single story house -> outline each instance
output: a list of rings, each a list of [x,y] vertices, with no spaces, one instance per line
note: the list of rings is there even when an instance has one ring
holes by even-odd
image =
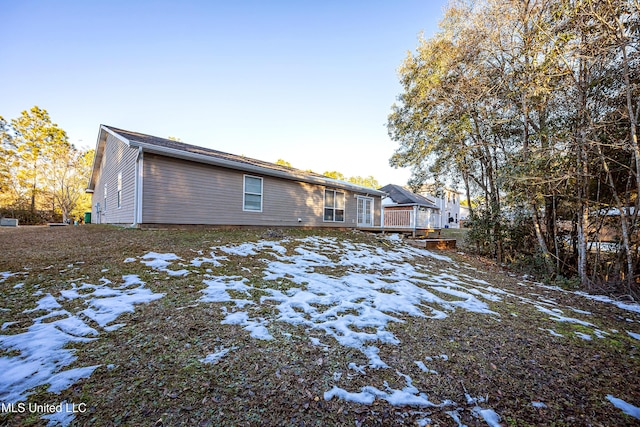
[[[382,200],[382,209],[383,225],[386,230],[405,230],[410,231],[414,234],[425,234],[429,231],[441,228],[440,225],[440,209],[434,202],[423,196],[412,192],[398,185],[393,184],[389,184],[379,189],[387,194]]]
[[[381,200],[384,192],[288,167],[185,143],[102,125],[99,130],[92,173],[87,191],[92,194],[92,222],[144,227],[163,225],[265,226],[288,226],[354,228],[381,227]]]

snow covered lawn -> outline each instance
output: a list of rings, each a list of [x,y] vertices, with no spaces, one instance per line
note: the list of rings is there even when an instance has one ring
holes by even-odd
[[[15,258],[0,267],[0,287],[5,297],[0,306],[0,400],[3,410],[0,419],[14,426],[35,418],[48,425],[67,425],[75,419],[84,424],[151,424],[162,418],[165,423],[197,425],[304,423],[366,425],[478,425],[545,424],[559,420],[572,425],[619,425],[639,423],[640,387],[635,379],[639,373],[640,306],[530,282],[460,253],[435,253],[405,245],[397,239],[350,232],[170,231],[145,232],[93,226],[35,232],[19,230],[0,234],[0,238],[13,241]],[[19,411],[20,404],[55,404],[72,404],[73,411]],[[40,253],[32,243],[40,238]]]

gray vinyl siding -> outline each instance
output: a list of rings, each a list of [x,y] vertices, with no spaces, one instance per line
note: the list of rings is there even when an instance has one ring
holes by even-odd
[[[323,216],[325,187],[323,186],[251,173],[247,174],[240,171],[146,153],[144,155],[142,218],[143,224],[190,224],[290,226],[339,227],[356,227],[356,193],[339,189],[345,193],[345,222],[323,222]],[[243,211],[243,185],[244,175],[263,177],[262,212]],[[380,197],[374,197],[375,224],[380,225]]]
[[[137,150],[128,146],[118,139],[108,134],[100,168],[100,174],[97,179],[92,199],[92,223],[100,222],[104,224],[131,224],[135,222],[135,181]],[[121,208],[117,206],[118,173],[122,173],[122,189]],[[102,210],[99,219],[96,210],[96,203],[101,204]],[[104,189],[107,184],[107,204],[105,210],[104,201]]]

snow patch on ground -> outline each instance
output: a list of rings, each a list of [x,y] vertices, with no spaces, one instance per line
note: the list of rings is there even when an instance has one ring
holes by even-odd
[[[628,331],[626,331],[628,335],[636,339],[636,340],[640,340],[640,334]]]
[[[640,419],[640,407],[635,406],[621,399],[617,398],[612,395],[606,395],[607,399],[616,407],[624,412],[624,413],[637,419]]]
[[[491,427],[503,427],[500,423],[500,416],[491,409],[484,409],[478,406],[473,408],[473,413],[480,417]]]
[[[237,304],[235,305],[243,307],[248,303],[253,304],[253,301],[245,300],[241,300],[245,303],[238,303],[240,300],[232,298],[230,294],[226,291],[236,291],[245,293],[249,298],[248,290],[252,289],[252,287],[245,284],[248,279],[236,276],[231,277],[227,276],[220,276],[212,279],[203,281],[207,288],[201,291],[205,295],[199,299],[203,302],[228,302],[233,301]]]
[[[65,427],[71,424],[75,418],[75,414],[72,410],[68,410],[68,407],[71,406],[66,400],[61,402],[61,407],[63,410],[59,412],[55,412],[51,414],[44,415],[40,418],[50,421],[47,423],[47,427],[57,426],[61,426]]]
[[[156,270],[164,272],[172,276],[184,276],[190,273],[185,269],[178,270],[174,270],[167,268],[172,264],[171,261],[178,261],[182,259],[175,254],[171,253],[164,253],[148,252],[148,253],[140,257],[142,263]]]
[[[575,335],[582,339],[586,341],[590,341],[592,340],[592,336],[583,332],[575,331]]]
[[[591,323],[576,318],[568,317],[564,316],[562,310],[557,308],[553,309],[549,309],[539,305],[534,306],[540,311],[551,316],[551,319],[559,322],[563,322],[579,324],[584,326],[588,326],[592,327],[595,326]]]
[[[216,347],[215,352],[207,355],[205,358],[199,359],[200,362],[210,364],[216,364],[225,356],[231,351],[232,351],[238,348],[234,346],[229,348],[220,347]]]
[[[47,295],[39,300],[36,307],[32,309],[25,310],[24,313],[28,313],[42,310],[44,311],[56,309],[61,308],[61,306],[55,299],[51,294],[45,294]]]
[[[438,404],[432,403],[424,392],[415,387],[410,376],[387,364],[382,350],[400,344],[389,325],[409,321],[411,317],[441,319],[458,310],[484,314],[499,321],[499,315],[488,306],[509,297],[534,306],[539,311],[549,316],[550,321],[574,323],[593,329],[592,334],[574,332],[582,339],[603,338],[607,333],[595,328],[594,324],[576,317],[592,316],[590,312],[570,307],[562,307],[549,295],[550,291],[568,292],[559,288],[533,284],[543,290],[528,298],[495,288],[487,282],[461,272],[469,266],[458,265],[449,258],[425,250],[403,245],[397,238],[387,239],[386,248],[332,238],[313,236],[295,240],[297,248],[288,251],[280,242],[264,240],[233,245],[211,247],[208,255],[196,250],[197,257],[184,263],[177,254],[150,252],[136,258],[127,258],[124,262],[140,262],[169,277],[190,275],[190,270],[172,268],[174,262],[197,273],[204,264],[209,264],[199,302],[219,304],[225,318],[220,323],[241,327],[255,339],[274,340],[268,328],[277,321],[303,327],[315,336],[309,337],[310,343],[327,351],[336,345],[357,349],[366,359],[365,364],[349,363],[345,372],[334,372],[334,384],[324,394],[325,400],[338,399],[366,404],[382,399],[392,405],[425,408],[457,408],[446,412],[460,426],[460,409],[450,399]],[[97,366],[64,369],[76,360],[73,349],[64,348],[68,343],[89,341],[98,337],[100,331],[115,330],[125,325],[113,322],[123,313],[133,311],[135,306],[162,297],[148,290],[137,275],[123,276],[119,286],[102,277],[99,284],[73,283],[56,297],[38,290],[31,295],[42,295],[35,307],[24,312],[40,315],[26,331],[15,335],[0,335],[0,348],[19,352],[19,356],[0,358],[0,402],[23,400],[34,386],[48,383],[50,392],[58,393],[82,378],[90,376]],[[394,369],[403,386],[394,389],[385,381],[382,386],[365,385],[352,392],[344,383],[356,377],[363,379],[371,369]],[[244,268],[235,276],[215,275],[216,269],[245,256],[259,256],[263,265],[259,283],[253,282],[260,270]],[[500,426],[500,415],[483,405],[487,400],[466,395],[467,404],[473,415],[490,426]],[[199,361],[203,363],[218,363],[237,347],[220,347]],[[604,297],[575,293],[594,300],[614,304],[623,309],[640,313],[640,305],[621,303]],[[424,362],[449,359],[446,353],[413,362],[425,374],[439,375]],[[451,263],[436,274],[419,261],[423,256]],[[64,308],[65,301],[83,299],[84,308],[72,314]],[[610,395],[608,399],[619,408],[634,413],[638,408]],[[74,419],[64,414],[52,414],[49,422],[68,424]],[[277,314],[267,319],[259,314],[266,306]],[[19,330],[14,322],[4,322],[2,329]],[[0,283],[18,273],[0,272]],[[555,336],[563,337],[552,329],[539,328]],[[530,402],[536,408],[547,407],[543,402]],[[632,338],[640,340],[640,334],[626,331]],[[421,418],[418,423],[428,424],[429,418]],[[245,271],[251,274],[251,280],[243,276]]]
[[[96,289],[96,297],[87,301],[88,308],[80,312],[83,315],[94,321],[100,326],[104,328],[122,314],[126,312],[133,312],[135,304],[143,304],[161,298],[164,294],[156,294],[142,285],[134,288],[116,289]],[[132,283],[136,284],[140,282],[130,282],[125,284],[120,288],[130,286]]]
[[[327,349],[330,347],[327,345],[322,343],[318,338],[314,337],[310,337],[310,340],[313,345],[321,347],[325,349]]]
[[[24,273],[15,273],[8,271],[3,271],[5,272],[0,272],[0,283],[1,283],[5,282],[8,278],[22,274]]]
[[[438,372],[432,369],[428,368],[427,367],[422,361],[414,361],[414,362],[423,372],[427,372],[433,374],[438,374]]]
[[[549,332],[552,336],[559,337],[563,337],[565,336],[561,334],[556,332],[556,331],[552,329],[538,328],[541,330]]]
[[[36,308],[25,310],[25,313],[42,312],[25,331],[11,335],[0,335],[0,346],[3,350],[17,352],[17,356],[0,356],[0,401],[5,403],[14,403],[24,400],[30,395],[33,388],[45,384],[49,385],[47,391],[58,394],[79,380],[90,376],[99,365],[66,369],[70,365],[77,360],[74,349],[65,348],[69,343],[87,342],[98,338],[99,331],[88,324],[87,320],[92,320],[104,330],[109,330],[107,325],[123,313],[133,311],[135,305],[149,302],[162,297],[163,294],[152,293],[136,275],[122,277],[122,284],[115,289],[107,285],[112,283],[108,279],[101,280],[102,284],[96,285],[85,283],[79,286],[73,282],[70,289],[62,290],[57,299],[48,292],[36,302]],[[45,415],[50,423],[68,425],[74,418],[73,413]],[[85,300],[86,309],[73,313],[65,309],[62,304],[66,301],[80,298]],[[57,320],[43,322],[53,317]]]
[[[593,295],[580,291],[576,291],[575,294],[580,295],[586,298],[597,301],[612,304],[623,310],[640,313],[640,304],[636,303],[627,303],[615,300],[609,297],[601,295]]]
[[[396,406],[436,407],[442,407],[453,403],[448,401],[439,405],[430,402],[426,394],[420,392],[417,388],[413,386],[411,378],[409,376],[396,371],[398,375],[404,377],[407,385],[401,389],[393,389],[385,382],[384,384],[386,392],[372,386],[368,386],[362,387],[360,392],[349,392],[339,387],[335,386],[330,390],[324,393],[324,399],[328,401],[335,397],[352,402],[364,404],[370,404],[374,402],[376,398],[386,401],[390,404]]]
[[[52,322],[43,323],[41,318],[35,320],[33,324],[24,332],[13,335],[0,335],[0,347],[5,350],[19,352],[19,356],[0,356],[0,402],[13,403],[23,400],[30,394],[29,390],[43,384],[49,384],[56,391],[58,382],[51,379],[57,374],[65,373],[66,381],[72,381],[77,373],[76,380],[85,376],[87,372],[75,370],[65,371],[64,368],[74,362],[77,358],[74,354],[76,350],[63,348],[69,343],[91,341],[98,335],[97,331],[87,325],[78,318],[65,310],[59,310],[57,314],[67,316]]]
[[[397,345],[401,342],[389,329],[390,324],[404,322],[406,317],[441,319],[458,309],[498,317],[489,307],[489,302],[501,301],[505,292],[489,286],[487,282],[459,273],[453,268],[442,274],[434,274],[415,259],[419,257],[429,257],[451,262],[450,258],[434,254],[428,251],[402,245],[393,245],[387,249],[359,243],[344,242],[334,238],[312,237],[296,240],[297,248],[289,252],[277,242],[265,241],[211,248],[213,254],[224,253],[226,257],[260,256],[264,263],[262,275],[263,281],[258,288],[242,276],[215,276],[205,279],[200,302],[223,303],[224,324],[240,325],[257,339],[273,339],[268,330],[269,321],[255,314],[264,304],[277,311],[271,322],[283,322],[304,327],[309,331],[319,331],[339,345],[359,350],[369,360],[366,365],[349,364],[348,368],[355,374],[366,375],[366,369],[388,369],[392,368],[380,356],[380,345]],[[393,405],[406,405],[418,407],[443,407],[454,403],[449,401],[439,405],[433,403],[413,385],[410,376],[396,371],[407,382],[405,387],[396,390],[385,383],[383,389],[369,385],[352,392],[336,384],[323,395],[326,400],[335,398],[369,405],[377,399],[386,401]],[[438,374],[420,361],[415,364],[426,373]],[[329,345],[321,343],[320,338],[312,337],[311,343],[329,349]],[[335,372],[334,381],[341,381],[343,373]],[[342,267],[339,274],[330,273],[336,267]],[[489,409],[482,409],[482,414],[495,414]],[[433,357],[447,361],[447,355]]]
[[[263,319],[255,319],[257,320],[250,319],[248,313],[244,312],[234,312],[227,315],[221,324],[242,325],[245,330],[249,331],[252,337],[263,340],[272,340],[273,336],[268,331],[266,327],[267,322]]]
[[[286,249],[276,242],[265,241],[213,248],[235,256],[270,254],[273,260],[265,261],[264,279],[274,286],[255,288],[243,277],[219,276],[203,281],[207,286],[200,301],[233,303],[223,323],[241,325],[256,337],[271,339],[266,329],[266,320],[252,318],[250,305],[271,304],[279,312],[275,320],[318,330],[333,338],[341,345],[360,350],[369,360],[369,367],[384,368],[388,365],[378,356],[379,350],[375,343],[398,345],[398,339],[388,329],[389,323],[404,322],[398,315],[438,318],[443,318],[456,309],[495,315],[486,302],[500,300],[499,296],[477,290],[472,283],[450,274],[434,276],[429,271],[408,263],[417,256],[432,256],[429,252],[402,246],[385,251],[370,245],[347,243],[331,238],[309,237],[298,241],[299,245],[292,254],[287,255]],[[321,270],[338,265],[350,267],[343,276],[333,276]],[[257,304],[251,300],[251,290],[258,290],[264,294]],[[233,298],[228,291],[246,294],[246,298]],[[290,288],[285,291],[281,290],[284,283]],[[446,300],[438,294],[448,295]]]

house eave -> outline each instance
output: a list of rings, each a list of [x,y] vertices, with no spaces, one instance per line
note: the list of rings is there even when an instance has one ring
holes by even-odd
[[[97,180],[98,170],[101,163],[104,153],[104,149],[106,142],[106,137],[104,133],[105,128],[101,124],[97,140],[96,145],[92,167],[92,171],[86,191],[88,193],[92,193],[95,188],[95,184]]]
[[[400,204],[395,203],[391,204],[387,204],[382,206],[385,207],[410,207],[414,206],[423,207],[440,210],[440,208],[434,205],[430,205],[417,203],[408,203]]]
[[[188,152],[167,147],[160,147],[155,145],[133,140],[127,140],[118,135],[119,138],[125,140],[128,145],[132,147],[142,148],[144,152],[160,155],[217,166],[258,174],[331,187],[348,190],[358,193],[383,197],[386,193],[381,191],[351,184],[329,178],[325,179],[306,175],[292,173],[234,161],[226,159],[195,153]]]

